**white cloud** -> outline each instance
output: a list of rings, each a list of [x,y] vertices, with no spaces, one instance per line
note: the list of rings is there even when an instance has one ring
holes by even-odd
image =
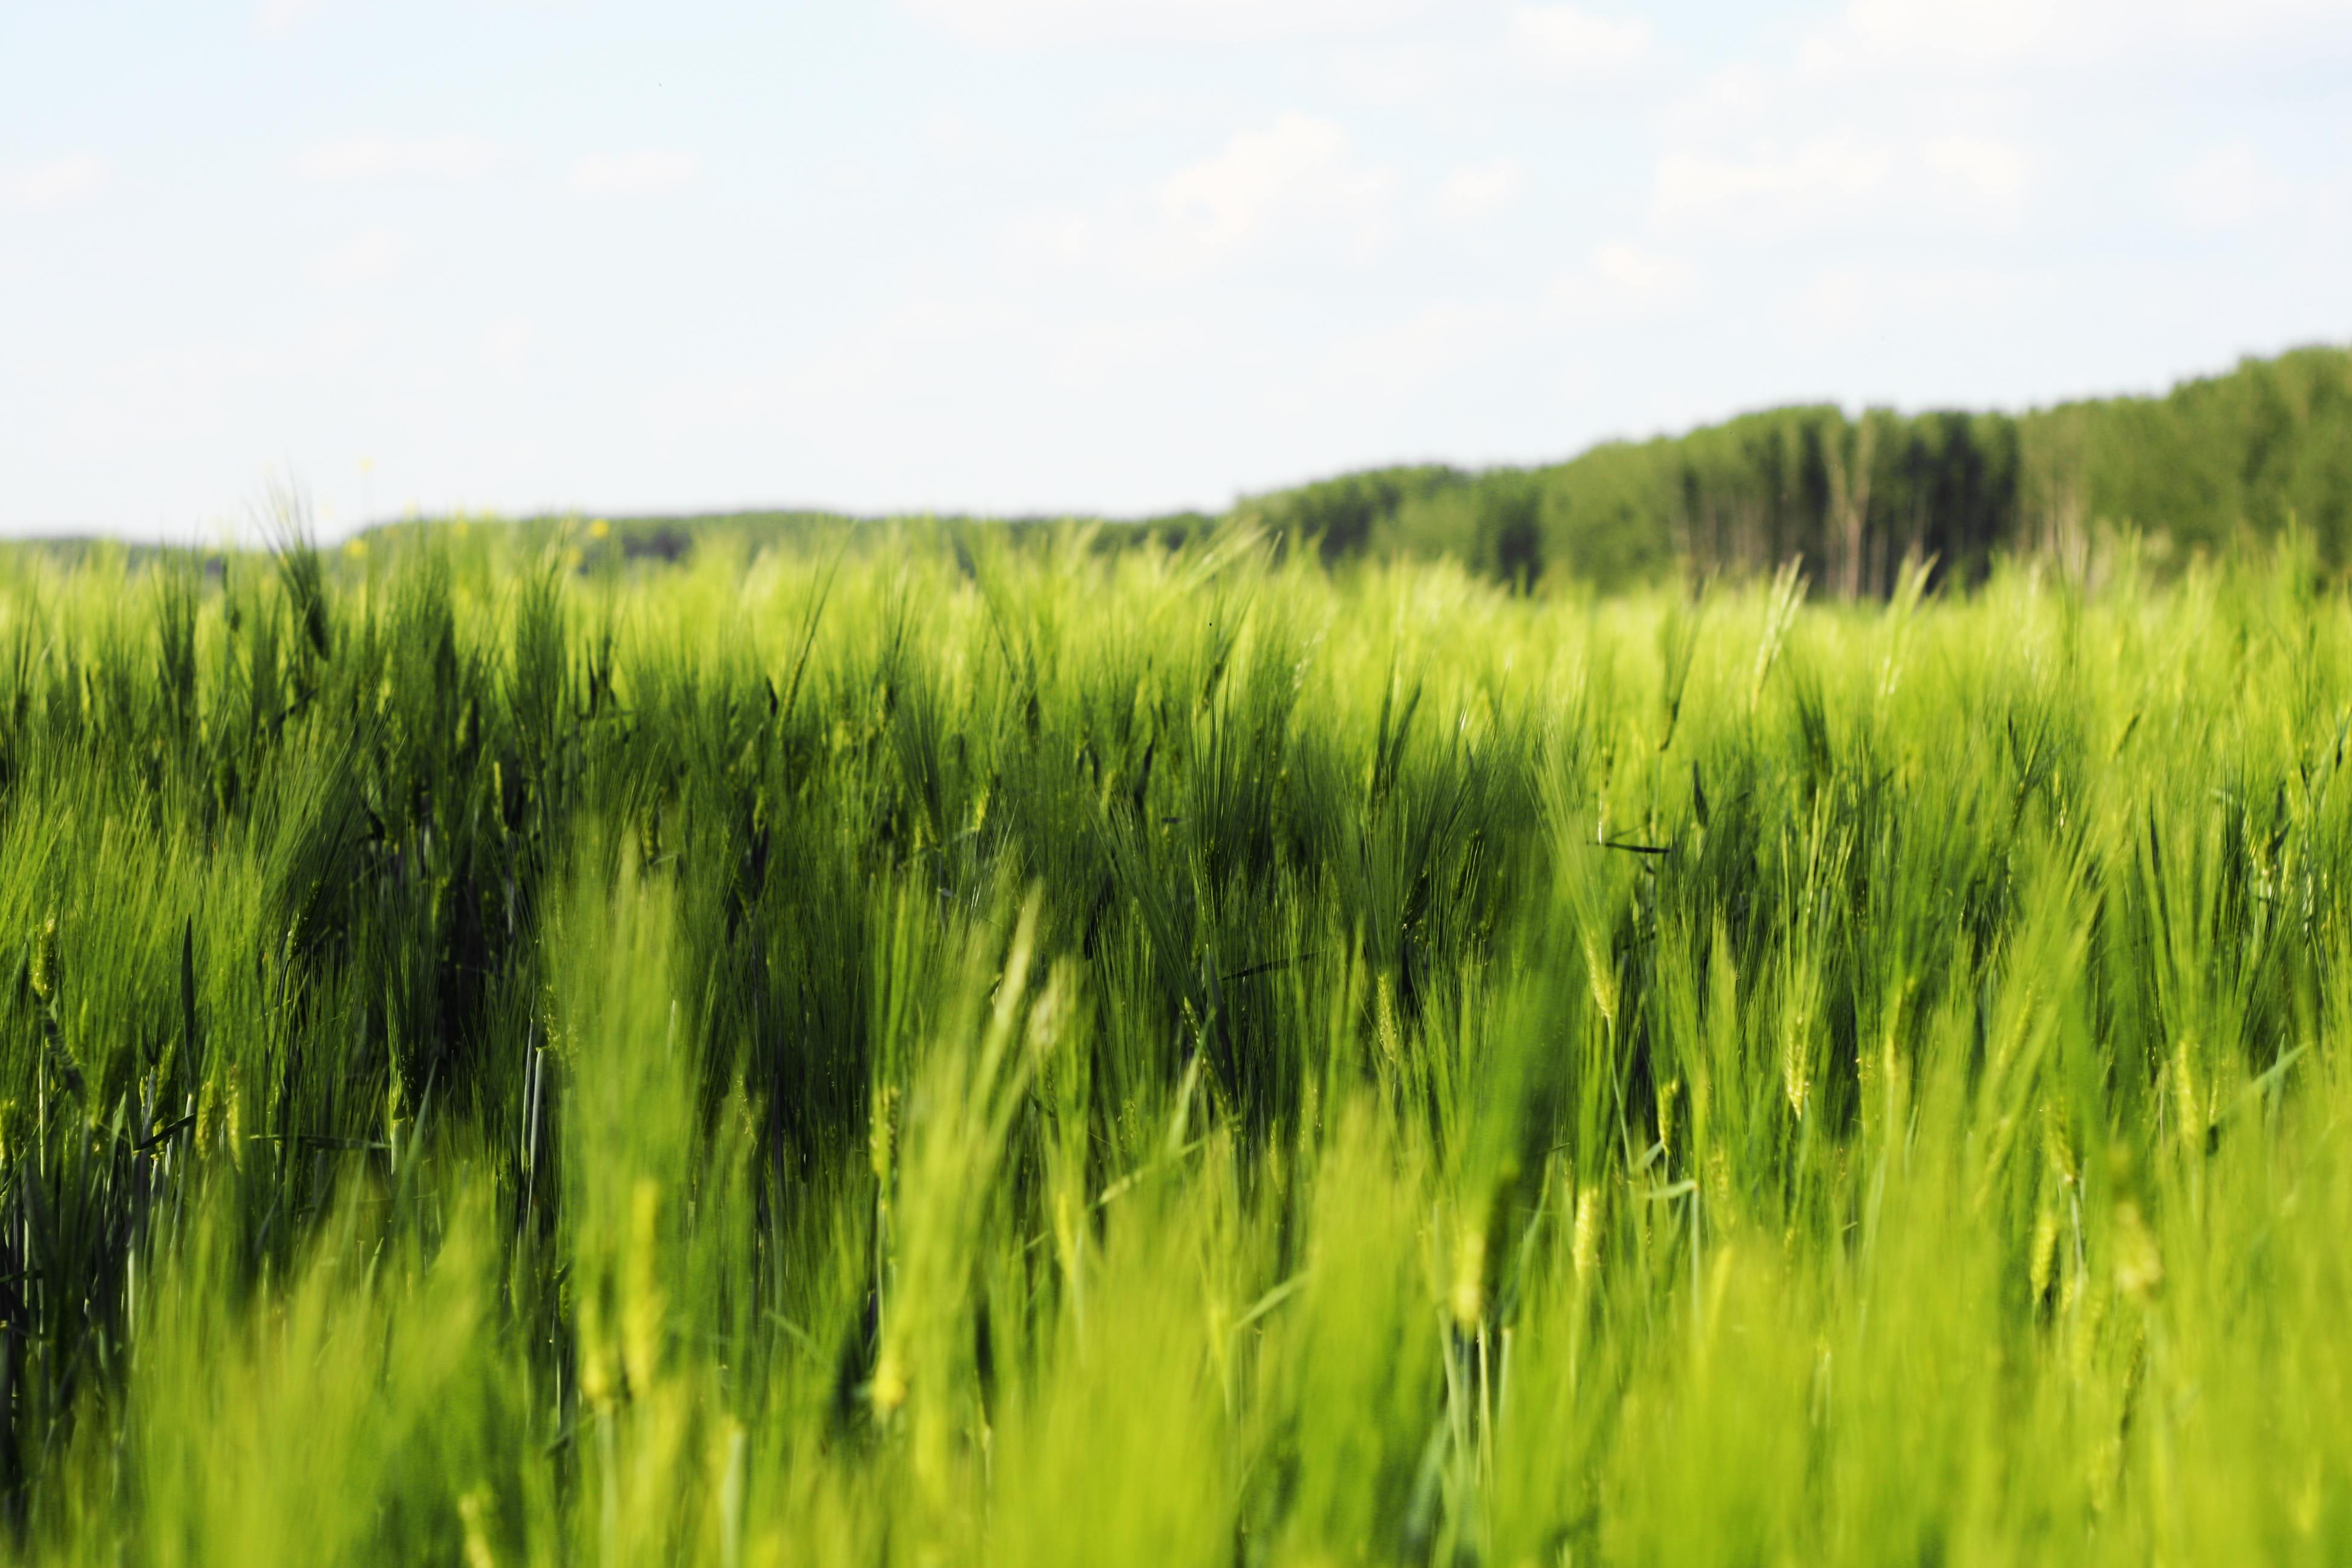
[[[2035,158],[2021,145],[2006,140],[1945,134],[1916,141],[1861,141],[1833,134],[1790,146],[1769,146],[1743,156],[1689,152],[1669,153],[1657,166],[1653,214],[1667,228],[1734,230],[1748,235],[1797,235],[1865,215],[1945,226],[1958,219],[1980,227],[2011,228],[2023,218],[2033,193]]]
[[[1635,16],[1621,19],[1594,15],[1567,4],[1518,5],[1509,15],[1511,43],[1530,60],[1552,70],[1577,75],[1601,75],[1622,71],[1641,62],[1649,52],[1652,36],[1647,23]]]
[[[1267,127],[1236,133],[1219,153],[1175,171],[1143,195],[1114,200],[1097,209],[1035,213],[1015,218],[1006,230],[1008,258],[1024,271],[1102,266],[1131,282],[1151,285],[1184,282],[1233,268],[1272,248],[1337,245],[1344,259],[1360,262],[1376,250],[1387,236],[1392,181],[1387,171],[1358,161],[1345,129],[1332,121],[1294,112],[1281,115]]]
[[[950,163],[967,160],[975,143],[986,134],[980,122],[960,107],[950,104],[937,104],[925,112],[915,126],[919,142],[933,156]]]
[[[1896,65],[1969,66],[2013,60],[2050,47],[2070,26],[2067,11],[2083,9],[2081,0],[1972,0],[1964,4],[1927,0],[1853,0],[1834,24],[1816,33],[1804,46],[1802,63],[1816,70],[1844,70]]]
[[[1555,280],[1547,296],[1547,314],[1556,321],[1580,324],[1626,320],[1654,314],[1691,301],[1699,292],[1701,280],[1697,268],[1685,256],[1653,249],[1624,240],[1613,240],[1596,247],[1585,266]]]
[[[410,247],[405,236],[389,229],[374,229],[319,248],[312,256],[311,271],[316,281],[331,289],[365,288],[389,280],[401,271]]]
[[[109,170],[104,160],[93,154],[77,153],[0,172],[0,196],[13,205],[37,208],[64,205],[89,197],[105,183]]]
[[[1821,272],[1799,292],[1795,303],[1798,314],[1815,330],[1829,334],[1846,334],[1877,327],[1893,318],[1929,324],[1975,317],[2006,331],[2017,318],[2020,303],[2032,287],[2030,279],[2007,269],[1928,267],[1894,269],[1875,267],[1837,267]]]
[[[1060,339],[1046,355],[1055,384],[1075,391],[1098,391],[1118,384],[1124,378],[1167,364],[1180,357],[1188,344],[1198,344],[1200,334],[1181,322],[1157,319],[1111,320],[1055,326]]]
[[[255,23],[262,32],[275,34],[289,31],[320,8],[320,0],[260,0],[254,9]]]
[[[1269,230],[1297,219],[1336,220],[1347,226],[1355,249],[1375,241],[1378,213],[1389,184],[1385,174],[1353,163],[1345,130],[1333,121],[1298,113],[1285,113],[1265,130],[1238,133],[1219,154],[1181,170],[1162,184],[1158,194],[1160,222],[1157,243],[1166,261],[1183,273],[1202,269],[1231,259],[1267,236]]]
[[[842,396],[891,391],[911,397],[925,392],[943,393],[956,369],[1034,355],[1038,324],[996,294],[925,290],[856,320],[793,364],[784,384],[791,395],[819,404],[836,404]],[[673,415],[685,419],[740,420],[768,405],[772,384],[763,379],[735,384],[711,381],[659,389],[659,396]]]
[[[1010,220],[1004,232],[1004,247],[1009,259],[1022,271],[1053,271],[1086,266],[1098,259],[1104,248],[1101,221],[1086,212],[1061,211],[1022,214]]]
[[[1424,43],[1344,48],[1334,56],[1330,68],[1333,82],[1349,99],[1366,105],[1391,110],[1430,102],[1442,97],[1451,83],[1453,63]]]
[[[1440,216],[1456,221],[1470,221],[1488,216],[1512,202],[1525,186],[1525,171],[1517,161],[1507,157],[1486,162],[1463,164],[1452,171],[1440,187],[1436,205]]]
[[[1659,219],[1672,224],[1704,224],[1733,220],[1782,225],[1873,204],[1888,188],[1896,160],[1889,150],[1835,137],[1814,141],[1790,151],[1770,151],[1742,159],[1688,153],[1670,153],[1659,163],[1654,204]]]
[[[346,366],[364,357],[374,346],[377,335],[373,323],[362,316],[339,315],[319,322],[302,336],[298,362],[307,368],[331,368]]]
[[[1803,65],[1816,71],[1873,71],[1893,67],[1949,72],[2031,64],[2101,65],[2147,56],[2303,37],[2328,25],[2352,22],[2352,5],[2346,0],[1853,0],[1834,22],[1814,33],[1801,53]]]
[[[1375,387],[1394,395],[1409,392],[1496,353],[1510,341],[1511,313],[1494,303],[1438,300],[1400,321],[1346,336],[1333,344],[1322,366],[1326,380],[1350,389]]]
[[[2011,142],[1948,135],[1929,141],[1922,152],[1938,196],[1955,205],[1973,207],[1989,215],[2011,222],[2021,214],[2030,190],[2031,160],[2023,149]]]
[[[2242,140],[2209,150],[2192,160],[2173,175],[2166,192],[2167,205],[2176,219],[2188,227],[2203,230],[2234,227],[2273,216],[2295,203],[2299,187]]]
[[[586,154],[574,161],[568,184],[575,193],[594,197],[627,197],[667,193],[693,183],[700,174],[699,161],[691,155],[647,151],[621,153]]]
[[[528,360],[532,338],[531,324],[526,318],[509,316],[497,321],[483,336],[481,347],[484,361],[495,369],[509,373],[521,369]]]
[[[461,135],[404,140],[373,134],[312,147],[296,160],[297,170],[310,179],[330,182],[359,181],[404,176],[461,178],[478,175],[495,163],[498,150],[485,142]]]
[[[1104,41],[1220,43],[1373,32],[1441,9],[1436,0],[907,0],[908,7],[918,16],[967,39],[993,44],[1045,44]]]
[[[1745,131],[1769,121],[1783,92],[1781,76],[1753,61],[1740,61],[1706,72],[1695,86],[1667,99],[1660,118],[1668,132],[1688,138],[1703,138],[1733,131]]]

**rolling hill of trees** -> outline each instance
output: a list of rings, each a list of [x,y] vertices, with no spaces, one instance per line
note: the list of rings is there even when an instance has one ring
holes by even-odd
[[[1998,552],[2080,552],[2099,526],[2130,526],[2181,553],[2300,526],[2330,566],[2352,560],[2352,351],[2312,346],[2181,384],[2165,395],[2077,401],[2021,415],[1792,405],[1748,415],[1676,437],[1604,444],[1558,465],[1472,472],[1436,465],[1364,471],[1246,500],[1237,508],[1280,534],[1312,540],[1330,562],[1365,554],[1454,555],[1496,577],[1530,582],[1559,573],[1609,587],[1675,570],[1743,574],[1797,559],[1819,591],[1852,595],[1886,593],[1910,554],[1972,580]]]
[[[2329,569],[2352,564],[2352,349],[2313,345],[2179,384],[2165,395],[2081,400],[2024,413],[1862,410],[1806,404],[1752,413],[1674,437],[1604,443],[1556,465],[1472,470],[1433,464],[1370,469],[1241,499],[1224,514],[1186,513],[1107,524],[1097,537],[1103,549],[1171,542],[1236,522],[1263,529],[1286,547],[1312,549],[1334,567],[1359,559],[1454,557],[1484,574],[1529,586],[1572,582],[1606,591],[1678,574],[1745,577],[1796,561],[1817,595],[1862,597],[1890,593],[1909,558],[1930,562],[1936,578],[1976,582],[2000,553],[2044,553],[2079,562],[2103,530],[2136,531],[2155,556],[2179,559],[2299,527]],[[841,515],[798,510],[616,520],[588,552],[675,561],[697,540],[727,532],[765,542],[839,529]],[[992,519],[991,527],[1025,532],[1063,520]],[[982,519],[926,519],[922,525],[960,526]]]

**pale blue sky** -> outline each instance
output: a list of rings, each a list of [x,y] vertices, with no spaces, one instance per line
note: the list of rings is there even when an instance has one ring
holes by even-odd
[[[2015,405],[2144,387],[2298,342],[2352,338],[2352,0],[1875,0],[1781,7],[1435,0],[877,0],[871,4],[0,0],[0,531],[211,534],[289,477],[307,488],[327,532],[410,507],[614,510],[773,503],[1018,511],[1220,507],[1236,493],[1370,462],[1530,460],[1789,399]]]

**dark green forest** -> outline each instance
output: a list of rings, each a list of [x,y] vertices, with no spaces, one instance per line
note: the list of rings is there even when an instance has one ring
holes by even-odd
[[[1474,470],[1435,464],[1373,468],[1242,499],[1225,514],[1188,513],[1106,526],[1102,547],[1150,541],[1171,545],[1235,520],[1337,564],[1355,559],[1454,558],[1497,580],[1528,585],[1568,583],[1609,591],[1686,574],[1737,577],[1771,572],[1794,559],[1817,595],[1884,597],[1899,584],[1906,557],[1929,563],[1932,578],[1979,582],[1997,554],[2052,554],[2079,563],[2101,536],[2137,536],[2155,564],[2300,528],[2329,570],[2352,563],[2352,349],[2315,345],[2182,383],[2165,395],[2083,400],[2027,412],[1847,410],[1827,404],[1758,411],[1670,437],[1604,443],[1557,465]],[[813,512],[750,512],[715,516],[622,520],[614,540],[627,553],[676,559],[713,528],[767,536],[835,526],[839,518]],[[995,520],[1016,533],[1064,520]]]
[[[1555,573],[1606,588],[1659,577],[1680,566],[1703,574],[1748,574],[1796,559],[1820,592],[1883,596],[1896,585],[1906,555],[1976,581],[1997,552],[2080,554],[2102,528],[2138,531],[2160,553],[2212,551],[2243,532],[2267,538],[2292,525],[2309,532],[2328,566],[2352,560],[2352,351],[2314,346],[2180,384],[2166,395],[2077,401],[2021,415],[1795,405],[1750,414],[1678,437],[1601,445],[1557,466],[1473,472],[1433,465],[1352,474],[1244,501],[1275,531],[1314,539],[1328,560],[1363,553],[1457,557],[1500,579],[1532,581]]]

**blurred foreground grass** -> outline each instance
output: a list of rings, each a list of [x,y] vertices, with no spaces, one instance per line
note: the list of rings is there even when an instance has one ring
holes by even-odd
[[[1808,608],[1792,581],[1690,598],[1517,598],[1443,564],[1325,573],[1223,537],[1167,553],[966,539],[576,573],[478,530],[330,560],[0,560],[0,1485],[14,1552],[52,1563],[2339,1563],[2352,1556],[2352,1080],[2341,1038],[2352,1017],[2352,608],[2295,554],[2090,590],[2014,567],[1969,599]]]

